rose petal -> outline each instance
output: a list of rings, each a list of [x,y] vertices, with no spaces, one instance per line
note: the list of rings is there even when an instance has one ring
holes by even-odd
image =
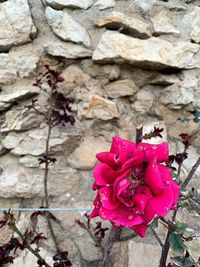
[[[97,159],[103,163],[105,163],[114,169],[115,169],[120,165],[119,161],[119,157],[115,156],[117,155],[109,152],[102,152],[100,153],[99,153],[96,155]]]
[[[139,210],[140,211],[144,211],[145,208],[147,203],[148,202],[150,198],[147,196],[143,194],[135,194],[133,198],[135,206],[135,208]]]
[[[117,198],[113,197],[113,188],[110,186],[105,186],[99,190],[99,194],[102,205],[102,207],[106,208],[107,209],[112,210],[118,207],[121,204],[115,199]]]
[[[161,165],[160,164],[159,168],[163,182],[166,184],[164,185],[170,185],[173,193],[173,205],[174,207],[177,203],[179,197],[180,191],[180,187],[172,178],[171,169],[168,167]]]
[[[120,205],[119,207],[113,210],[109,210],[102,207],[99,212],[99,216],[104,220],[108,220],[115,224],[120,225],[126,227],[131,227],[135,225],[141,224],[144,220],[143,219],[140,215],[135,214],[134,210],[123,205]]]
[[[146,223],[153,221],[151,220],[157,217],[165,217],[171,208],[173,203],[173,194],[172,190],[170,186],[166,186],[160,194],[159,196],[154,197],[149,200],[146,206],[144,213],[144,218]]]
[[[159,168],[159,164],[156,163],[152,161],[153,162],[150,162],[146,170],[145,175],[145,182],[147,185],[155,195],[159,194],[165,187],[161,177],[160,169]]]
[[[104,163],[100,163],[96,165],[94,171],[94,175],[96,182],[97,185],[102,185],[111,184],[113,183],[116,176],[116,174],[109,166]]]
[[[101,204],[100,198],[98,194],[93,202],[94,208],[90,215],[90,219],[95,218],[93,217],[99,216],[99,212],[102,205]]]
[[[145,143],[139,143],[137,147],[138,148],[143,150],[144,152],[145,160],[146,162],[150,162],[152,159],[152,158],[156,157],[156,160],[159,162],[164,162],[168,161],[168,157],[169,153],[168,144],[167,142],[164,142],[158,145],[154,145]]]
[[[111,147],[110,152],[116,155],[116,159],[117,157],[119,161],[121,163],[127,162],[126,161],[131,158],[134,153],[136,149],[136,144],[130,141],[123,139],[122,139],[119,137],[113,137],[113,141]]]
[[[140,225],[136,225],[132,227],[131,227],[137,234],[143,238],[144,238],[146,234],[147,226],[146,226],[143,224],[138,224]]]

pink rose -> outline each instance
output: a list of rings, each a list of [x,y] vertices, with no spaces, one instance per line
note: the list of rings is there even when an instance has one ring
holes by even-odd
[[[93,203],[94,208],[90,216],[91,218],[99,216],[104,220],[109,220],[115,227],[129,227],[142,237],[144,237],[148,226],[154,218],[161,217],[165,217],[170,210],[175,208],[179,197],[179,186],[173,181],[170,168],[160,163],[168,162],[168,143],[164,142],[158,145],[154,145],[143,143],[136,144],[130,141],[122,139],[114,136],[110,152],[97,153],[97,158],[101,163],[96,164],[94,171],[95,181],[93,185],[93,190],[97,190],[97,196]]]

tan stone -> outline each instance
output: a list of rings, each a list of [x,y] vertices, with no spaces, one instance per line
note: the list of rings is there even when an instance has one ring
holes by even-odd
[[[83,85],[88,81],[90,80],[90,76],[82,71],[81,69],[74,65],[71,65],[62,72],[62,75],[64,79],[64,81],[61,86],[61,87],[63,90],[64,94],[66,94],[68,93],[76,87],[79,86]]]
[[[98,118],[104,120],[109,120],[114,118],[118,118],[119,116],[118,112],[117,107],[114,102],[111,101],[101,97],[97,95],[92,95],[89,100],[89,102],[84,105],[84,109],[83,114],[86,118]]]
[[[72,154],[71,153],[67,160],[71,167],[75,168],[76,169],[92,169],[97,161],[96,156],[96,154],[100,152],[109,151],[110,147],[110,143],[107,142],[98,138],[90,137],[86,137],[80,145]]]
[[[137,92],[139,89],[132,80],[128,79],[124,80],[121,80],[113,82],[105,86],[105,89],[109,97],[114,98],[126,96],[130,96]]]
[[[119,12],[113,11],[111,14],[105,17],[101,18],[96,21],[96,26],[101,27],[106,26],[106,28],[111,29],[122,29],[119,31],[123,32],[124,29],[128,35],[132,35],[132,36],[144,39],[148,38],[151,34],[151,32],[150,25],[145,22],[142,20],[134,17],[128,16],[126,14]]]
[[[153,37],[146,40],[142,40],[130,37],[120,33],[112,31],[106,31],[102,36],[100,41],[94,52],[93,56],[93,60],[100,63],[105,63],[109,62],[116,63],[129,63],[135,66],[144,68],[157,69],[162,69],[168,67],[189,69],[199,65],[199,60],[200,54],[196,55],[199,50],[199,46],[197,44],[193,44],[185,42],[176,42],[172,43],[159,38]]]

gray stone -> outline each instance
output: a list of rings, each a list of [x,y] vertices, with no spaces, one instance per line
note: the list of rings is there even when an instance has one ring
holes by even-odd
[[[38,127],[44,121],[44,117],[40,115],[39,115],[35,112],[27,109],[25,108],[16,108],[11,110],[6,113],[5,120],[2,126],[1,127],[1,132],[18,131],[22,131],[27,130]]]
[[[157,244],[155,245],[151,244],[147,244],[140,242],[129,241],[129,254],[128,259],[129,257],[129,262],[128,266],[130,267],[134,266],[141,267],[154,267],[159,265],[160,253],[160,248]],[[142,255],[140,256],[137,255]]]
[[[37,88],[32,86],[28,86],[30,87],[23,88],[19,88],[15,87],[16,91],[9,94],[0,94],[0,111],[2,111],[6,110],[10,107],[16,102],[20,100],[28,98],[33,96],[39,93]]]
[[[58,57],[63,57],[67,59],[85,58],[93,56],[92,55],[92,51],[88,49],[77,44],[72,43],[68,42],[63,42],[59,41],[61,42],[51,42],[44,45],[44,47],[47,53],[50,55]]]
[[[184,17],[184,19],[190,27],[191,31],[190,34],[191,40],[192,40],[197,43],[200,43],[200,7],[196,5],[192,5],[194,6],[189,7],[188,11]]]
[[[3,170],[0,176],[0,197],[4,198],[23,197],[27,198],[40,197],[44,196],[43,177],[44,179],[44,170],[29,168],[25,168],[21,165],[19,165],[17,158],[10,155],[6,155],[1,157],[1,166]],[[49,194],[52,196],[59,196],[62,194],[70,193],[73,195],[76,191],[78,187],[80,181],[80,177],[78,173],[74,170],[68,167],[61,168],[57,167],[53,167],[49,172]],[[55,180],[56,182],[56,188],[55,185]]]
[[[183,107],[185,105],[187,105],[191,103],[195,103],[195,105],[200,105],[200,99],[199,101],[200,94],[198,81],[193,80],[191,81],[185,81],[177,83],[174,84],[164,89],[161,95],[160,100],[164,105],[168,105],[170,108],[175,109],[179,109]]]
[[[113,11],[111,14],[105,17],[101,18],[96,21],[96,26],[100,27],[107,26],[105,27],[112,30],[115,29],[122,29],[119,31],[123,32],[124,29],[126,33],[127,34],[136,37],[144,39],[148,38],[151,34],[151,32],[150,25],[143,21],[143,20],[136,18],[132,16],[127,16],[126,14],[119,12]]]
[[[103,10],[109,8],[115,7],[115,0],[97,0],[94,5],[96,6],[101,10]]]
[[[133,0],[133,2],[134,6],[138,8],[139,10],[143,12],[147,12],[151,10],[153,7],[156,1],[157,0]]]
[[[11,132],[2,140],[2,144],[5,148],[10,149],[12,154],[19,155],[30,155],[37,156],[41,155],[45,153],[45,149],[47,133],[48,129],[43,124],[43,128],[38,129],[30,130],[25,133],[19,133]],[[52,128],[52,133],[50,141],[50,149],[52,153],[57,153],[62,151],[64,145],[68,143],[67,148],[68,153],[74,149],[77,145],[77,143],[80,138],[80,128],[75,126],[71,126],[67,125],[66,128],[60,129],[57,127]]]
[[[96,156],[97,153],[105,151],[109,151],[110,147],[110,143],[107,142],[98,138],[90,137],[86,137],[80,145],[72,154],[71,153],[67,160],[71,167],[77,169],[92,169],[97,161]]]
[[[0,52],[7,50],[11,47],[15,45],[23,44],[31,41],[31,38],[36,35],[37,31],[36,27],[35,27],[31,17],[31,13],[29,9],[28,1],[26,0],[20,1],[22,0],[9,0],[0,4]]]
[[[156,11],[154,15],[151,18],[151,19],[153,26],[154,31],[153,31],[156,36],[163,34],[168,34],[179,35],[180,33],[180,31],[174,26],[172,21],[168,14],[169,13],[165,10],[161,10],[160,12]]]
[[[113,82],[105,86],[105,89],[109,97],[114,98],[116,98],[126,96],[130,96],[139,91],[139,89],[132,80],[128,79],[124,80],[121,80]]]
[[[144,114],[149,113],[152,107],[154,99],[155,98],[150,88],[147,87],[139,91],[136,95],[136,101],[131,105],[133,109],[137,112],[141,114]]]
[[[39,60],[39,55],[37,55],[32,46],[27,46],[20,49],[16,51],[12,51],[8,53],[0,53],[0,84],[4,84],[13,82],[14,81],[18,78],[28,77],[28,76],[34,72],[37,66],[37,64]]]
[[[93,60],[100,63],[112,62],[113,63],[129,63],[135,66],[144,68],[157,69],[162,69],[168,67],[179,68],[183,68],[188,69],[193,68],[198,65],[200,61],[194,55],[199,52],[199,45],[185,42],[179,42],[171,43],[160,38],[152,37],[146,40],[142,40],[130,37],[120,33],[111,31],[106,31],[102,36],[100,41],[94,52],[93,56]]]
[[[94,95],[90,96],[89,102],[84,104],[83,116],[87,118],[96,118],[104,120],[108,120],[119,117],[119,115],[117,107],[115,103],[111,101],[101,97],[97,95]]]
[[[94,0],[80,0],[82,1],[78,0],[46,0],[48,5],[56,9],[71,8],[76,8],[87,9],[92,5],[93,1]]]
[[[51,8],[52,7],[47,7],[45,11],[46,16],[51,27],[55,34],[63,40],[67,41],[71,41],[75,43],[78,43],[83,44],[88,47],[90,46],[90,38],[85,27],[81,25],[77,22],[74,19],[66,10],[62,11],[58,11]]]

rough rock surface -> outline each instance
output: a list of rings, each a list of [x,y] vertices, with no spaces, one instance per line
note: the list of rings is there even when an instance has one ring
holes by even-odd
[[[188,69],[193,68],[195,65],[200,63],[195,59],[195,54],[200,50],[199,45],[182,42],[171,43],[160,38],[152,37],[146,40],[141,40],[134,38],[126,36],[117,32],[110,31],[106,31],[102,36],[100,41],[93,55],[93,60],[97,62],[129,63],[135,66],[144,68],[157,69],[161,69],[169,67],[176,68],[183,68]],[[117,42],[119,45],[115,46]]]
[[[27,0],[22,1],[16,0],[10,0],[0,4],[0,52],[8,50],[11,47],[15,45],[23,44],[31,41],[31,40],[35,35],[36,37],[37,30],[32,20],[31,15],[31,14]]]
[[[146,0],[18,0],[0,0],[0,207],[41,207],[44,199],[44,164],[40,164],[38,159],[44,156],[47,134],[47,119],[26,108],[34,98],[36,107],[42,112],[46,112],[51,100],[47,83],[43,82],[44,90],[31,86],[46,71],[45,64],[62,73],[65,82],[58,82],[58,90],[68,98],[74,99],[71,109],[76,121],[74,125],[55,125],[51,131],[50,146],[51,156],[56,158],[56,162],[49,165],[48,187],[50,207],[63,208],[81,208],[81,211],[54,212],[55,217],[62,222],[62,229],[56,222],[51,221],[61,250],[68,251],[74,267],[90,267],[99,266],[100,250],[94,243],[88,232],[77,224],[76,220],[87,221],[82,210],[91,209],[95,193],[91,189],[94,181],[93,168],[97,161],[95,157],[96,153],[109,150],[113,135],[135,141],[135,128],[143,124],[143,133],[148,133],[155,127],[164,128],[163,137],[152,138],[145,142],[158,143],[168,140],[170,147],[170,154],[181,153],[184,149],[180,139],[180,133],[193,134],[197,136],[188,150],[188,159],[184,162],[180,177],[184,180],[200,153],[200,85],[200,45],[199,28],[200,8],[197,0],[170,0],[166,1]],[[145,239],[137,237],[133,240],[114,244],[112,252],[113,267],[157,267],[161,251],[150,230]],[[44,216],[38,216],[37,230],[47,236],[48,240],[41,243],[40,251],[52,266],[52,256],[55,255],[54,244]],[[186,222],[195,231],[191,234],[199,236],[200,229],[199,216],[184,211],[177,214],[178,221]],[[35,267],[37,259],[25,251],[18,251],[13,266]],[[16,213],[17,224],[22,231],[30,227],[30,212]],[[200,241],[186,242],[196,260],[199,255]],[[199,186],[200,166],[188,186],[188,191],[193,187],[200,191]],[[5,228],[0,233],[0,246],[12,237],[12,232]],[[158,231],[163,241],[167,233],[161,226]],[[103,227],[110,227],[109,222],[103,222]],[[130,229],[124,229],[122,233],[130,233]],[[97,218],[91,222],[96,227]]]
[[[64,43],[66,42],[52,42],[45,44],[44,47],[48,54],[52,56],[59,57],[63,57],[67,59],[73,59],[91,57],[92,55],[92,51],[84,47],[77,44],[72,43],[68,42]]]
[[[14,51],[12,51],[8,53],[0,53],[0,84],[4,84],[13,82],[14,81],[18,78],[28,77],[31,74],[33,74],[37,66],[37,64],[39,60],[39,55],[34,51],[33,47],[26,47],[25,49]]]
[[[132,80],[127,79],[125,80],[121,80],[115,81],[105,86],[105,89],[109,97],[114,98],[126,96],[130,96],[139,91],[139,89]]]
[[[169,86],[165,89],[164,89],[160,99],[161,103],[166,104],[164,105],[169,105],[169,107],[175,109],[179,109],[183,107],[185,105],[187,105],[191,103],[195,103],[195,107],[196,106],[200,105],[200,101],[199,99],[200,95],[199,86],[200,86],[198,81],[192,80],[194,81],[185,81],[173,84],[174,85]]]
[[[111,29],[120,29],[120,33],[121,32],[125,31],[127,35],[128,34],[139,38],[144,39],[148,38],[151,34],[151,29],[149,24],[140,19],[133,17],[125,15],[124,13],[113,11],[111,14],[105,17],[101,18],[96,21],[96,26],[101,27],[106,26],[106,28]]]
[[[74,152],[71,154],[70,155],[67,160],[71,167],[77,169],[92,169],[97,161],[95,155],[101,151],[109,151],[110,147],[110,143],[103,140],[92,137],[88,137],[86,138],[85,138],[78,148],[76,148]]]
[[[96,6],[101,10],[103,10],[109,8],[115,7],[115,0],[98,0],[95,2],[95,6]]]
[[[71,41],[75,43],[79,43],[83,44],[88,47],[90,46],[90,38],[84,26],[81,25],[77,22],[74,19],[67,11],[58,11],[53,9],[49,7],[47,7],[45,13],[47,17],[49,23],[53,30],[55,34],[63,40],[67,41]]]
[[[170,34],[179,35],[180,33],[180,31],[174,26],[172,21],[170,17],[169,17],[167,12],[165,11],[167,10],[161,10],[160,12],[156,12],[152,18],[151,19],[153,26],[153,31],[154,35],[159,36],[157,35],[166,34]]]
[[[33,96],[39,93],[37,88],[36,88],[32,86],[28,86],[30,87],[22,88],[17,88],[19,89],[15,92],[11,92],[10,94],[3,94],[5,93],[0,94],[0,111],[3,111],[7,109],[19,100],[25,99]]]
[[[200,7],[198,6],[191,6],[193,7],[189,8],[188,13],[187,12],[184,18],[190,26],[191,28],[190,36],[192,38],[190,39],[197,43],[200,43],[200,26],[199,28],[200,22]]]
[[[111,101],[101,97],[97,95],[92,95],[89,100],[89,102],[85,104],[83,114],[86,118],[98,118],[104,120],[109,120],[115,118],[116,118],[119,116],[117,108],[114,102]]]
[[[78,0],[47,0],[47,4],[52,7],[56,9],[71,8],[79,8],[86,9],[90,7],[92,5],[93,1],[94,0],[80,0],[82,1]]]

